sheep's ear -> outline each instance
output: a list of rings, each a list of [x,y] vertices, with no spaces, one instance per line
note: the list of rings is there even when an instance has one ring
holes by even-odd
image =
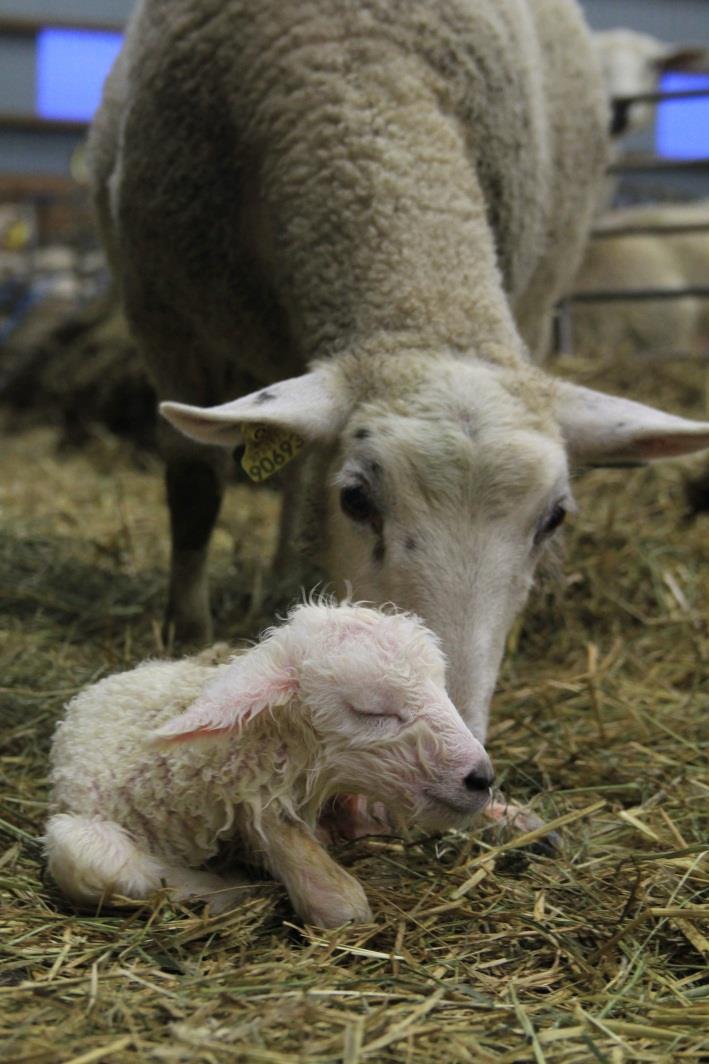
[[[180,432],[200,442],[231,447],[242,441],[241,425],[252,425],[292,432],[306,440],[329,438],[335,435],[344,421],[347,413],[346,404],[338,392],[336,375],[322,366],[297,377],[280,381],[236,400],[212,407],[200,407],[169,401],[160,403],[160,413]]]
[[[690,45],[681,46],[673,45],[668,45],[656,59],[655,66],[660,72],[677,71],[704,71],[709,64],[709,49]]]
[[[297,671],[279,647],[274,646],[272,638],[252,649],[221,670],[216,679],[206,686],[198,698],[183,712],[153,732],[153,739],[183,741],[203,737],[222,735],[245,727],[262,711],[286,704],[298,691]]]
[[[677,457],[709,447],[709,422],[697,422],[671,415],[637,402],[612,396],[579,386],[559,382],[556,401],[556,414],[572,458],[578,461],[604,465]]]

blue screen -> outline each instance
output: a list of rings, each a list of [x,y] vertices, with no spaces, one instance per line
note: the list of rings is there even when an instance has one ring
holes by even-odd
[[[103,83],[122,44],[122,35],[115,32],[48,28],[37,33],[37,81],[36,108],[39,116],[50,119],[91,120],[100,102]]]
[[[657,110],[656,131],[656,151],[659,156],[672,159],[686,159],[709,158],[709,96],[702,98],[660,102]],[[670,72],[664,75],[661,82],[661,92],[673,92],[700,89],[709,89],[709,74]]]

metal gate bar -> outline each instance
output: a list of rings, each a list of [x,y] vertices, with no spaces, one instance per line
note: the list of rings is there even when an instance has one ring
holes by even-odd
[[[664,159],[651,156],[643,157],[625,156],[622,160],[612,163],[608,168],[608,173],[647,172],[665,172],[672,171],[709,172],[709,158],[690,159],[686,160]]]
[[[616,237],[651,235],[677,235],[709,232],[709,221],[702,223],[653,224],[643,225],[630,225],[611,227],[600,226],[592,230],[589,236],[593,239],[608,239]],[[709,216],[709,204],[706,210]]]
[[[612,97],[612,105],[628,106],[634,103],[656,103],[675,100],[709,97],[709,88],[680,90],[669,92],[659,91]]]
[[[573,293],[565,298],[563,302],[574,303],[615,302],[665,300],[688,298],[709,298],[709,286],[703,285],[698,285],[671,289],[641,289],[605,290],[596,290]]]

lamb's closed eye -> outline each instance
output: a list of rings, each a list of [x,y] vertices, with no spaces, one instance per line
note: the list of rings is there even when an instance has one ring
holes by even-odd
[[[411,716],[404,707],[392,708],[394,707],[378,705],[373,707],[366,703],[360,703],[346,702],[345,706],[348,712],[366,721],[373,721],[405,723]]]

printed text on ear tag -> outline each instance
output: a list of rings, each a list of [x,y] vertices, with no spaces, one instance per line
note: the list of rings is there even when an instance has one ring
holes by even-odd
[[[245,446],[241,464],[248,476],[256,483],[264,480],[276,473],[302,449],[305,441],[296,434],[278,427],[261,424],[242,423],[240,427]]]

